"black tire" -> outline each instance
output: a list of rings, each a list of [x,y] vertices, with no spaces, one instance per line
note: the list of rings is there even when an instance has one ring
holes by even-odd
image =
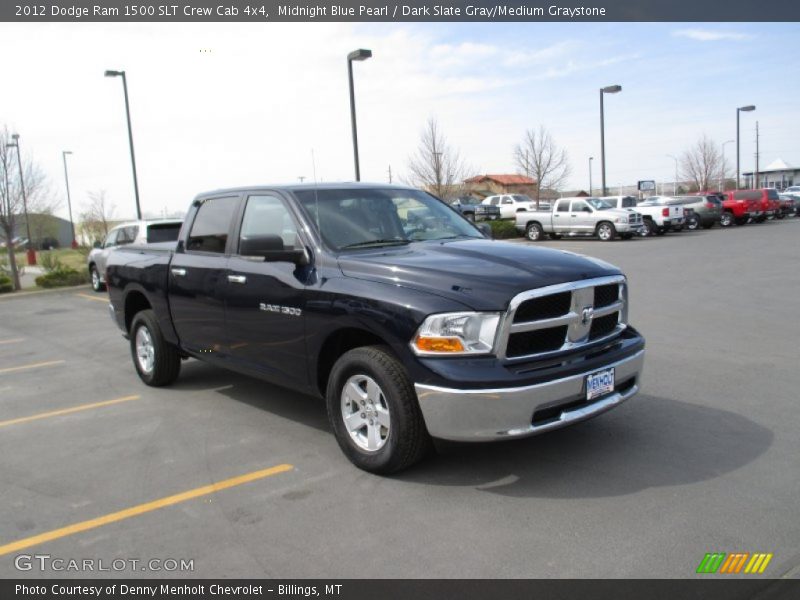
[[[689,231],[694,231],[700,228],[701,224],[699,217],[697,215],[693,215],[687,219],[686,226]]]
[[[720,221],[720,227],[731,227],[734,223],[734,218],[732,213],[726,211],[721,214]]]
[[[641,237],[650,237],[654,235],[656,230],[654,223],[651,219],[644,219],[641,231]]]
[[[601,222],[596,226],[595,235],[603,241],[613,241],[616,237],[616,230],[613,224],[609,222]]]
[[[559,240],[563,237],[562,236],[561,234],[553,233],[549,233],[548,235],[549,239],[554,240]]]
[[[138,312],[132,322],[129,334],[132,357],[137,373],[145,384],[155,387],[167,386],[174,382],[179,375],[181,366],[181,355],[178,349],[165,341],[153,311],[149,309]],[[140,331],[145,332],[150,338],[152,350],[152,367],[149,371],[144,367],[137,351],[137,346]]]
[[[95,292],[101,292],[106,289],[105,284],[102,283],[99,273],[95,265],[91,265],[90,270],[90,276],[91,280],[92,288]]]
[[[405,369],[386,346],[367,346],[351,350],[340,357],[334,365],[329,378],[326,393],[327,412],[337,441],[342,451],[355,466],[370,473],[385,474],[401,471],[420,461],[432,448],[432,443],[423,419],[414,389]],[[389,425],[386,436],[380,441],[383,445],[372,452],[358,445],[345,425],[344,406],[346,400],[344,389],[348,381],[365,376],[378,384],[381,399],[389,413]]]
[[[543,238],[544,232],[542,227],[539,223],[533,222],[526,226],[525,234],[526,238],[530,241],[539,241]]]

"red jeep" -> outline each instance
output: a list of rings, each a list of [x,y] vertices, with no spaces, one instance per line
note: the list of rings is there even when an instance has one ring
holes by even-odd
[[[737,190],[719,193],[723,200],[722,204],[723,210],[720,223],[721,227],[728,227],[735,223],[738,225],[743,225],[751,218],[756,220],[760,219],[763,215],[764,210],[761,206],[761,195],[759,190]]]

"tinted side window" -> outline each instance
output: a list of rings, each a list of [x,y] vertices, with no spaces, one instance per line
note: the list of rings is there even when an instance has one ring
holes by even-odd
[[[112,247],[117,245],[117,239],[120,229],[115,229],[108,234],[104,243],[104,248]]]
[[[242,224],[240,238],[245,239],[257,236],[267,236],[275,238],[277,248],[278,239],[282,243],[284,250],[291,250],[300,247],[297,237],[297,230],[293,220],[288,210],[280,198],[268,195],[249,196]]]
[[[187,250],[220,253],[224,253],[231,224],[237,205],[235,198],[218,198],[205,201],[199,208],[191,229],[187,245]]]
[[[779,199],[779,195],[776,189],[771,188],[767,190],[767,198],[771,200],[777,200]]]
[[[572,204],[572,212],[578,212],[582,211],[586,208],[588,208],[588,204],[584,201],[582,200],[578,200],[580,201],[573,201]]]
[[[632,197],[627,197],[622,199],[622,208],[635,208],[637,205],[636,199]]]
[[[181,223],[170,223],[168,224],[158,224],[150,225],[147,230],[147,242],[150,243],[177,241],[181,227]]]
[[[557,212],[569,212],[569,201],[560,201],[557,205]]]

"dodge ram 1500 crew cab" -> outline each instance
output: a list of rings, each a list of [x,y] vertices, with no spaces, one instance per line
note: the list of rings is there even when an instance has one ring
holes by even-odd
[[[136,371],[146,385],[165,386],[177,379],[182,359],[192,357],[324,398],[335,436],[344,453],[359,468],[378,473],[396,472],[423,458],[434,438],[470,441],[510,439],[540,433],[581,421],[617,406],[638,392],[644,357],[644,340],[628,322],[627,278],[611,264],[562,251],[493,241],[446,204],[422,191],[400,186],[357,184],[327,184],[231,189],[202,194],[191,205],[177,243],[121,248],[109,256],[106,275],[112,316],[128,338]]]
[[[516,217],[516,229],[524,234],[530,241],[540,241],[545,233],[556,239],[561,236],[596,236],[605,241],[611,241],[618,235],[623,239],[629,239],[639,232],[642,225],[642,216],[636,212],[616,207],[602,199],[584,197],[559,198],[550,208],[519,213]]]

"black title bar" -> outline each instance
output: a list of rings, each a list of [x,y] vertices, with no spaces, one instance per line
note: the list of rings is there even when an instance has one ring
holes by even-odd
[[[780,0],[603,0],[498,1],[490,0],[465,1],[457,0],[407,0],[403,3],[384,0],[299,1],[261,0],[158,0],[154,1],[96,0],[33,1],[5,0],[0,5],[0,21],[13,22],[310,22],[318,21],[383,22],[437,21],[442,22],[646,22],[673,21],[677,22],[800,21],[800,2]]]

